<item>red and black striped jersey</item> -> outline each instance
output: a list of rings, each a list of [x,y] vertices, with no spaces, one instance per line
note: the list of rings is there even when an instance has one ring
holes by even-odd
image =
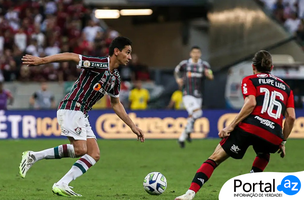
[[[106,94],[115,97],[119,97],[120,85],[120,77],[118,72],[119,71],[115,69],[113,73],[110,72],[109,67],[109,57],[90,57],[79,55],[80,60],[77,67],[83,69],[79,77],[74,84],[71,90],[64,98],[60,103],[58,109],[80,110],[86,114],[90,110],[92,109],[92,106]]]
[[[283,139],[282,128],[283,118],[288,107],[294,108],[294,100],[293,93],[289,86],[285,82],[279,78],[270,74],[262,73],[257,74],[245,77],[242,82],[242,92],[244,98],[250,95],[254,95],[256,98],[256,106],[251,114],[241,122],[238,125],[238,127],[247,132],[255,135],[266,140],[267,141],[279,146]]]
[[[203,82],[202,82],[204,75],[204,70],[206,69],[210,69],[210,65],[206,62],[201,60],[200,58],[197,63],[193,63],[191,58],[188,60],[184,60],[179,63],[175,68],[175,72],[180,74],[184,81],[184,84],[182,90],[183,91],[183,95],[189,95],[194,96],[198,98],[202,98],[202,86]]]

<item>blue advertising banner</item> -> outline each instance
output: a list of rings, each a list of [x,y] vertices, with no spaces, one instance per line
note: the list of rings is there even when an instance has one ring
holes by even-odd
[[[57,123],[56,112],[55,110],[13,110],[11,111],[0,111],[0,139],[45,138],[62,138],[60,128]],[[161,110],[146,110],[144,111],[132,111],[128,112],[130,117],[144,132],[147,139],[173,139],[178,138],[187,122],[187,111]],[[89,119],[92,128],[97,137],[97,138],[110,139],[127,139],[135,138],[135,136],[131,131],[117,116],[112,110],[92,110],[89,114]],[[237,112],[238,111],[224,110],[203,110],[203,117],[199,119],[195,122],[194,131],[191,136],[198,139],[205,138],[217,138],[219,131],[233,120]],[[289,138],[304,138],[304,110],[296,110],[297,118],[292,132]]]

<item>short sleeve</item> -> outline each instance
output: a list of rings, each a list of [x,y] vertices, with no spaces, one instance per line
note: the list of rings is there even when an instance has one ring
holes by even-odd
[[[291,90],[288,98],[286,108],[295,108],[294,103],[294,98],[293,91]]]
[[[203,65],[204,69],[211,69],[211,67],[209,63],[205,61],[203,61]]]
[[[244,97],[251,95],[257,96],[256,95],[256,89],[253,84],[250,78],[246,77],[245,77],[242,82],[242,93]]]
[[[101,69],[108,69],[108,58],[106,57],[102,58],[96,57],[91,57],[80,55],[79,56],[79,63],[77,64],[77,68],[80,68],[93,70],[97,71]]]
[[[186,62],[184,61],[180,62],[175,68],[175,73],[179,73],[185,70]]]
[[[114,97],[118,98],[119,97],[120,87],[120,81],[118,77],[115,82],[114,86],[108,93],[108,95]]]

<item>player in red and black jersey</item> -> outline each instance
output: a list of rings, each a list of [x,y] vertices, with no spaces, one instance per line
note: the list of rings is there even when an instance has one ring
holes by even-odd
[[[116,114],[126,123],[142,143],[144,140],[144,136],[142,132],[133,122],[128,116],[124,108],[119,99],[120,81],[120,77],[117,68],[121,65],[126,65],[131,59],[131,42],[128,38],[122,37],[117,37],[112,42],[109,49],[109,56],[100,58],[84,56],[73,53],[62,53],[42,58],[29,55],[24,56],[22,59],[24,65],[41,65],[53,62],[71,61],[76,63],[78,67],[83,69],[81,74],[73,86],[71,90],[60,103],[57,113],[57,119],[62,131],[61,135],[67,136],[71,144],[66,144],[36,152],[32,151],[27,151],[23,152],[22,159],[19,167],[20,175],[24,178],[27,172],[35,162],[44,159],[59,159],[65,157],[82,157],[76,161],[72,167],[58,182],[53,185],[52,189],[53,193],[63,196],[82,196],[73,191],[68,184],[83,174],[99,160],[100,156],[100,151],[96,141],[96,137],[91,128],[88,118],[88,113],[94,104],[107,93],[111,98],[111,105]]]
[[[213,154],[201,165],[192,181],[190,188],[185,194],[178,197],[174,200],[192,200],[201,187],[206,183],[211,176],[215,168],[229,157],[237,159],[241,159],[244,155],[248,147],[252,145],[257,155],[252,166],[251,172],[263,172],[268,163],[271,153],[279,152],[282,158],[285,156],[285,144],[293,127],[295,119],[295,114],[293,94],[289,86],[282,80],[270,74],[273,67],[270,53],[266,51],[262,50],[255,54],[252,66],[254,75],[245,77],[242,82],[242,91],[244,98],[244,104],[241,110],[231,124],[219,132],[219,136],[222,140],[215,150]],[[284,115],[285,117],[284,127],[282,130],[283,120]]]

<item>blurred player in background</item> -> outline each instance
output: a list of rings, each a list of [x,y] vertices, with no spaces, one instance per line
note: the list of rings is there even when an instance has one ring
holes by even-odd
[[[191,139],[190,135],[193,131],[194,125],[195,120],[202,116],[202,94],[203,78],[205,77],[210,80],[213,80],[213,74],[211,69],[209,63],[206,62],[200,59],[202,54],[200,49],[197,45],[191,48],[190,55],[190,59],[181,61],[176,67],[174,73],[177,84],[182,88],[183,96],[183,102],[186,109],[188,113],[188,117],[187,124],[184,130],[180,136],[178,140],[181,148],[185,148],[185,142],[186,138],[191,143]]]
[[[30,100],[30,106],[34,108],[35,109],[55,109],[56,107],[55,99],[53,94],[52,92],[48,90],[48,86],[46,82],[42,82],[41,85],[41,89],[36,91],[31,97]]]
[[[0,81],[0,110],[7,110],[7,105],[12,105],[14,99],[11,93],[10,92],[10,91],[4,89],[3,86],[3,82]]]
[[[169,103],[167,107],[167,109],[173,109],[178,110],[185,109],[183,102],[183,96],[180,86],[179,89],[175,91],[174,92],[171,96],[170,102]]]
[[[107,93],[111,98],[111,105],[116,114],[126,123],[142,142],[145,140],[142,132],[133,122],[128,116],[119,99],[120,81],[120,77],[117,68],[121,65],[126,65],[131,59],[131,55],[132,49],[130,40],[124,37],[117,37],[112,42],[109,49],[109,57],[89,57],[71,53],[62,53],[42,58],[29,55],[24,56],[22,59],[24,65],[41,65],[54,62],[60,62],[71,61],[77,63],[77,67],[82,68],[82,72],[74,84],[71,90],[60,103],[57,113],[57,119],[62,131],[60,135],[67,136],[71,144],[64,144],[56,147],[43,150],[38,152],[28,151],[23,152],[22,159],[19,167],[20,171],[20,175],[24,178],[27,172],[34,163],[42,159],[59,159],[65,157],[82,157],[76,161],[72,167],[58,182],[53,185],[52,189],[53,193],[62,196],[82,196],[73,191],[69,183],[83,174],[99,160],[100,156],[100,151],[94,134],[88,120],[88,113],[92,108],[93,105]]]
[[[279,152],[282,158],[285,156],[285,144],[288,137],[292,130],[295,119],[294,99],[292,90],[284,81],[270,74],[272,67],[272,58],[269,52],[262,50],[255,54],[252,66],[254,75],[246,76],[242,82],[242,92],[245,100],[242,109],[230,125],[221,130],[218,135],[222,139],[211,156],[205,161],[197,171],[193,179],[189,190],[183,195],[176,198],[175,200],[192,200],[195,195],[211,176],[215,168],[229,157],[236,159],[242,159],[248,147],[252,145],[257,155],[252,166],[251,173],[258,172],[263,172],[269,161],[271,153]],[[284,127],[282,130],[283,120],[285,115]]]

